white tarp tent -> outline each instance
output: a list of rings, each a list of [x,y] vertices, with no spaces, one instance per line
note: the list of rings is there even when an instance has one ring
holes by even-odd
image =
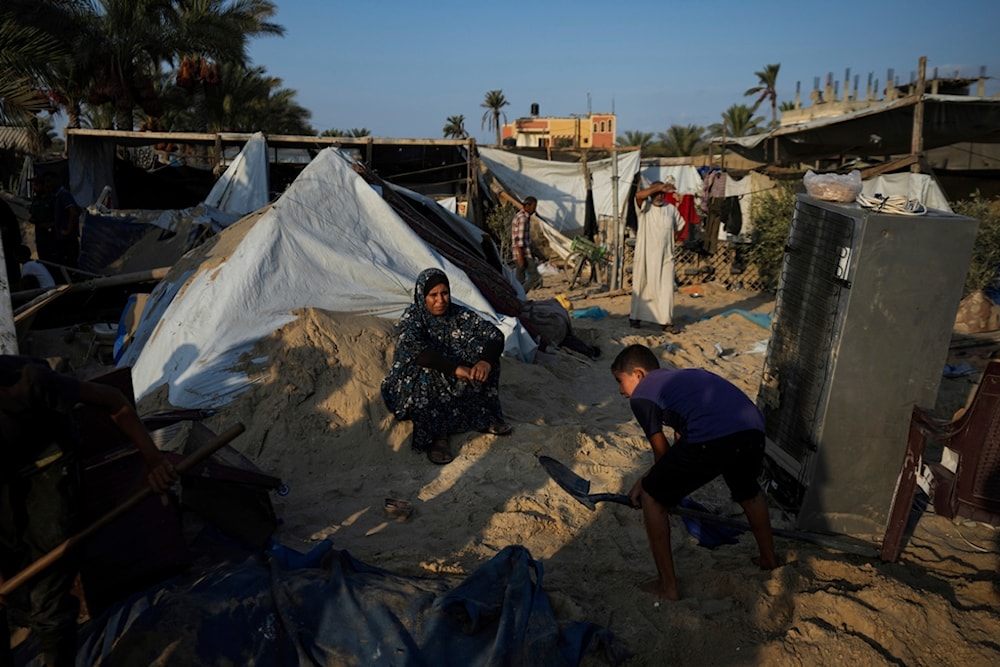
[[[269,202],[269,165],[267,153],[267,143],[263,132],[253,134],[213,187],[203,202],[207,212],[213,221],[213,228],[218,231],[246,215],[263,207]]]
[[[693,165],[648,165],[641,168],[640,173],[642,180],[642,187],[646,187],[650,184],[657,181],[666,181],[668,177],[673,177],[677,195],[681,196],[690,194],[700,198],[702,194],[703,179]]]
[[[454,300],[475,310],[502,329],[507,339],[505,354],[529,361],[536,346],[515,318],[499,315],[464,272],[427,245],[354,170],[349,159],[332,148],[323,150],[269,209],[262,213],[225,261],[187,271],[177,269],[157,286],[143,312],[132,343],[119,359],[119,366],[131,366],[135,396],[140,397],[166,382],[171,403],[180,407],[215,407],[225,404],[255,380],[240,367],[239,356],[252,350],[254,343],[295,318],[292,311],[303,306],[397,318],[411,302],[416,277],[425,267],[440,267],[449,275]],[[220,235],[243,232],[238,224]]]
[[[479,151],[483,163],[504,185],[514,190],[520,198],[535,196],[538,201],[536,215],[542,222],[541,228],[553,249],[564,258],[569,255],[572,236],[581,233],[585,223],[587,186],[582,163],[556,162],[521,156],[511,152],[481,147]],[[596,216],[615,217],[614,159],[617,159],[617,202],[619,215],[626,209],[628,193],[640,163],[640,150],[617,153],[617,157],[587,162],[586,166],[592,177],[592,190]]]

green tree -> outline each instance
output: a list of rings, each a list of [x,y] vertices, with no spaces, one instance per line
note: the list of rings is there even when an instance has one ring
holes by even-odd
[[[327,137],[362,138],[361,137],[371,136],[371,132],[366,128],[354,128],[349,130],[345,130],[334,128],[330,128],[322,132],[320,136]]]
[[[166,67],[180,64],[179,74],[189,74],[197,65],[198,83],[216,81],[216,63],[247,64],[247,42],[252,36],[283,33],[283,28],[269,21],[276,11],[274,3],[267,0],[76,0],[42,0],[47,3],[71,6],[76,10],[64,33],[74,55],[73,67],[60,69],[58,79],[50,85],[53,95],[67,111],[71,126],[76,126],[82,105],[110,105],[114,114],[113,126],[119,129],[134,129],[136,107],[148,118],[156,118],[163,112],[158,83]],[[179,82],[191,94],[194,84],[190,78]]]
[[[463,139],[468,138],[468,133],[464,127],[464,115],[448,116],[442,131],[444,137],[448,138]]]
[[[751,217],[753,221],[752,241],[747,250],[747,259],[757,267],[758,273],[766,289],[776,289],[779,280],[791,222],[794,211],[796,192],[796,184],[789,181],[780,181],[773,189],[754,195],[751,204]]]
[[[247,65],[250,61],[247,49],[249,38],[264,35],[283,36],[284,27],[270,21],[276,14],[277,10],[275,3],[268,0],[177,0],[182,40],[188,46],[187,55],[194,54],[217,61],[230,62]]]
[[[482,118],[482,127],[496,131],[496,144],[498,147],[502,144],[501,133],[502,124],[500,122],[501,115],[506,124],[506,116],[502,109],[510,104],[505,98],[502,90],[491,90],[486,93],[484,101],[480,106],[486,109]]]
[[[654,133],[650,132],[634,131],[627,131],[616,138],[616,144],[620,147],[625,147],[636,146],[643,150],[649,147],[654,138]]]
[[[980,222],[963,289],[963,297],[975,291],[996,288],[999,282],[997,268],[1000,264],[1000,197],[989,198],[983,195],[977,190],[967,199],[960,200],[952,204],[955,213],[975,218]]]
[[[262,131],[275,134],[313,134],[314,130],[307,123],[312,114],[294,101],[295,91],[282,88],[282,79],[267,75],[263,67],[248,68],[235,63],[218,65],[218,81],[209,83],[190,97],[190,105],[186,111],[180,114],[168,129],[207,132],[231,131],[236,132]]]
[[[709,128],[709,133],[715,136],[725,135],[729,137],[738,137],[752,135],[761,131],[760,124],[764,121],[763,117],[753,117],[754,109],[742,104],[734,104],[722,114],[722,123],[713,124]]]
[[[75,3],[49,0],[6,0],[0,8],[0,125],[25,127],[30,125],[38,112],[53,109],[53,99],[39,92],[50,89],[56,78],[55,69],[68,66],[72,63],[72,50],[64,35],[57,34],[52,29],[68,21]]]
[[[693,125],[682,126],[678,125],[672,125],[666,131],[658,135],[661,144],[666,157],[679,157],[696,155],[704,150],[704,136],[706,132],[704,127]]]
[[[776,81],[780,67],[780,63],[765,65],[764,70],[755,72],[755,74],[758,78],[758,85],[747,90],[744,94],[746,96],[752,96],[757,95],[758,97],[753,107],[754,113],[760,105],[765,99],[769,100],[771,111],[771,128],[776,127],[778,123],[777,118],[777,102]]]

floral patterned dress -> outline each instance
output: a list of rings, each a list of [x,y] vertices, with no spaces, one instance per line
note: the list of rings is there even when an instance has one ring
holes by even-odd
[[[381,386],[381,393],[387,406],[399,420],[411,420],[413,424],[412,448],[418,451],[425,451],[435,439],[458,433],[484,429],[503,422],[499,396],[500,357],[504,339],[501,331],[468,308],[452,303],[444,314],[435,317],[425,306],[424,287],[432,276],[445,277],[440,269],[432,268],[424,271],[418,277],[414,290],[414,304],[407,308],[397,325],[397,342],[391,369]],[[485,360],[493,366],[485,382],[476,385],[454,376],[454,369],[459,365],[471,367],[480,360]],[[432,368],[418,363],[418,358],[425,364],[429,356],[437,361]]]

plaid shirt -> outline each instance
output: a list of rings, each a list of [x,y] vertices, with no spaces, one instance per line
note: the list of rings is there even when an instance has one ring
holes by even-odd
[[[530,243],[530,215],[523,208],[515,216],[512,222],[512,248],[522,248],[525,259],[533,257],[531,252]]]

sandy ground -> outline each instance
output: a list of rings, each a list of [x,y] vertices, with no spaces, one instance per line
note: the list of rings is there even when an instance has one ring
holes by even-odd
[[[282,523],[275,538],[302,552],[326,536],[362,560],[400,573],[461,578],[510,544],[523,544],[545,567],[543,584],[561,621],[584,620],[605,624],[632,653],[627,665],[1000,665],[999,532],[986,524],[950,520],[925,512],[898,562],[890,563],[779,537],[778,550],[786,564],[774,572],[762,572],[749,562],[757,548],[748,534],[736,545],[705,549],[674,519],[672,542],[683,600],[661,603],[636,588],[655,574],[639,511],[605,502],[592,512],[555,485],[535,458],[544,454],[560,460],[591,482],[591,492],[625,492],[652,462],[651,453],[609,371],[610,360],[627,344],[640,341],[656,351],[664,364],[704,367],[725,376],[755,398],[769,331],[733,310],[770,315],[775,304],[772,295],[727,290],[711,282],[677,294],[676,319],[684,331],[671,336],[650,325],[637,330],[627,327],[629,297],[592,295],[594,284],[570,290],[562,275],[545,277],[545,286],[529,295],[535,300],[566,294],[575,309],[599,307],[608,314],[602,319],[574,319],[575,333],[604,351],[596,362],[562,349],[539,354],[534,364],[502,360],[501,400],[514,435],[502,437],[470,433],[452,439],[456,460],[446,467],[435,466],[409,449],[409,425],[395,422],[380,400],[379,385],[388,370],[394,344],[391,321],[311,310],[258,346],[267,378],[207,422],[217,433],[239,421],[248,429],[233,444],[266,472],[281,477],[291,492],[272,498]],[[111,353],[86,329],[33,332],[27,353],[64,355],[83,378],[101,373]],[[934,413],[945,418],[964,404],[979,378],[974,374],[943,379]],[[739,508],[728,501],[725,485],[718,480],[692,496],[711,509],[738,517]],[[983,345],[954,349],[948,360],[981,371],[997,348]],[[383,510],[386,497],[411,501],[415,513],[405,521],[392,520]],[[166,408],[161,391],[140,403],[141,413]],[[774,507],[771,518],[776,527],[794,528],[793,520]],[[601,655],[591,655],[584,664],[606,664]]]
[[[769,331],[733,310],[771,314],[774,297],[705,284],[677,296],[676,319],[684,332],[669,336],[651,325],[638,330],[627,327],[628,297],[588,297],[586,288],[569,289],[563,276],[546,276],[546,287],[531,293],[533,300],[566,294],[578,310],[596,305],[608,313],[603,319],[574,319],[575,332],[604,351],[596,362],[563,350],[540,354],[533,365],[503,359],[500,398],[514,435],[502,437],[472,433],[452,438],[456,461],[440,468],[409,449],[409,424],[396,423],[381,401],[378,387],[388,368],[394,342],[390,321],[311,310],[260,344],[257,355],[267,355],[266,379],[207,422],[217,432],[239,421],[248,428],[233,444],[265,471],[283,479],[291,493],[273,500],[282,523],[276,539],[302,552],[326,536],[358,558],[399,573],[461,577],[510,544],[523,544],[546,568],[543,583],[561,620],[588,620],[608,626],[633,654],[628,665],[879,665],[1000,665],[1000,615],[998,611],[997,530],[984,524],[950,521],[925,512],[899,561],[889,564],[791,539],[777,539],[784,567],[763,573],[750,562],[757,548],[748,534],[736,545],[710,550],[699,546],[675,518],[672,541],[683,600],[660,603],[635,587],[655,574],[639,511],[605,502],[592,512],[552,483],[535,457],[542,454],[557,458],[591,481],[591,492],[625,492],[651,463],[652,455],[609,371],[610,360],[627,344],[640,341],[656,351],[664,363],[712,369],[756,396]],[[978,376],[943,380],[937,411],[947,416],[964,403]],[[720,480],[692,496],[711,509],[738,515]],[[387,517],[382,505],[389,497],[411,501],[415,513],[403,522]],[[983,368],[989,354],[968,349],[956,361]],[[776,507],[771,513],[776,527],[795,527]],[[141,402],[143,412],[162,407],[155,396]],[[592,655],[585,664],[605,664],[602,656]]]

